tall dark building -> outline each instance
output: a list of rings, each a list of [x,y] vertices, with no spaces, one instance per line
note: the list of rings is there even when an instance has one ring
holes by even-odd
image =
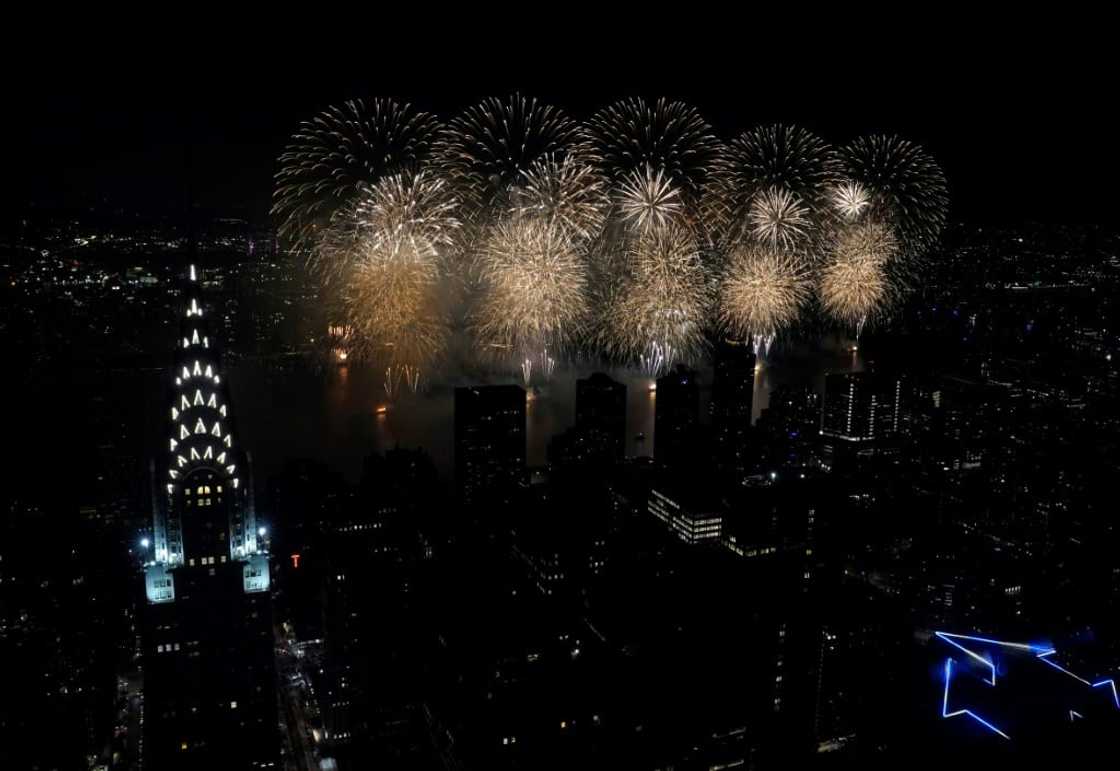
[[[626,386],[614,380],[604,373],[594,373],[589,378],[576,380],[576,428],[593,441],[602,445],[608,454],[617,459],[623,458],[625,446],[626,412]]]
[[[456,480],[462,502],[468,505],[478,504],[485,500],[505,500],[521,483],[526,465],[526,391],[518,385],[495,385],[461,388],[455,390],[455,454]]]
[[[279,761],[269,562],[255,516],[247,456],[234,441],[235,432],[225,380],[200,298],[196,271],[192,265],[184,294],[185,305],[176,347],[166,452],[155,471],[153,536],[145,569],[146,605],[143,614],[143,657],[145,712],[143,763],[150,769],[273,768]]]
[[[699,432],[700,395],[699,391],[698,374],[681,364],[675,370],[657,380],[655,415],[655,459],[667,465],[682,465],[692,459]]]
[[[725,342],[716,349],[710,409],[712,417],[712,426],[718,463],[725,469],[741,473],[746,469],[749,434],[751,428],[756,357],[748,344]]]

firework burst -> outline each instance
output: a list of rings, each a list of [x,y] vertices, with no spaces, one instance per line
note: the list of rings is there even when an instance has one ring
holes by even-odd
[[[761,242],[784,249],[793,249],[808,236],[810,229],[813,225],[809,210],[793,193],[781,188],[772,188],[757,195],[753,201],[748,213],[748,222],[751,233]]]
[[[846,181],[833,186],[829,195],[829,199],[834,209],[844,220],[849,222],[859,219],[864,212],[872,205],[871,196],[869,192],[864,186],[856,182]]]
[[[620,101],[601,110],[590,120],[588,128],[594,155],[606,175],[618,185],[633,173],[641,174],[647,166],[662,171],[673,186],[689,197],[697,193],[706,182],[716,163],[720,146],[710,126],[696,110],[683,102],[660,99],[652,103],[640,98],[633,98]]]
[[[559,161],[552,156],[536,160],[522,175],[511,196],[510,216],[517,218],[531,217],[540,220],[579,243],[591,242],[601,234],[609,208],[609,201],[605,181],[590,165],[569,157]]]
[[[811,293],[810,274],[802,260],[786,250],[767,245],[748,243],[734,249],[730,255],[720,293],[718,313],[720,321],[734,334],[748,340],[768,340],[795,323]]]
[[[720,169],[720,183],[732,209],[741,210],[748,208],[756,195],[775,188],[788,190],[814,208],[837,175],[837,160],[834,150],[818,136],[800,127],[780,124],[757,127],[730,140],[722,154]]]
[[[660,169],[655,170],[648,165],[641,171],[633,171],[624,178],[619,186],[618,199],[618,207],[621,220],[629,227],[639,231],[666,226],[682,217],[684,213],[684,206],[678,189],[674,187],[667,175]]]
[[[416,166],[428,156],[440,125],[435,117],[389,99],[375,99],[370,101],[354,100],[330,107],[311,120],[303,122],[292,137],[279,159],[280,169],[276,176],[272,214],[279,220],[278,235],[294,247],[305,247],[313,241],[316,233],[326,226],[337,212],[353,201],[365,185],[373,185],[385,175]]]
[[[442,172],[465,202],[476,212],[495,204],[504,207],[510,186],[516,184],[535,162],[544,158],[560,160],[581,147],[583,134],[580,124],[559,109],[515,93],[506,99],[490,98],[466,110],[450,122],[437,143],[437,161]]]
[[[870,205],[866,208],[877,218],[891,225],[899,242],[900,256],[910,259],[922,256],[938,238],[945,222],[948,202],[947,183],[939,165],[918,145],[895,136],[877,135],[858,139],[841,149],[844,177],[867,190]]]
[[[480,253],[481,293],[474,315],[474,331],[482,349],[494,349],[512,352],[518,356],[533,355],[545,349],[561,349],[572,341],[582,330],[588,310],[586,297],[587,267],[583,255],[561,229],[540,219],[520,218],[501,221],[492,229]]]
[[[692,231],[681,225],[671,224],[642,232],[626,245],[624,275],[610,291],[604,309],[600,333],[602,342],[608,353],[623,360],[635,362],[660,361],[655,369],[671,366],[673,359],[696,360],[705,345],[704,330],[711,299],[711,283]]]
[[[443,181],[423,172],[387,176],[344,210],[322,235],[314,250],[315,262],[341,286],[341,298],[353,353],[384,362],[389,370],[410,371],[409,383],[419,383],[419,371],[428,368],[445,348],[450,325],[443,308],[443,250],[449,246],[459,223],[455,216],[456,201],[449,194]]]
[[[898,242],[891,228],[877,221],[843,227],[837,234],[833,256],[821,271],[819,279],[819,295],[823,310],[836,320],[860,330],[866,322],[884,310],[893,291],[887,265],[897,256]]]
[[[735,137],[722,150],[715,174],[706,194],[708,205],[706,213],[711,228],[724,243],[734,243],[758,224],[759,217],[774,222],[765,212],[778,213],[776,195],[784,195],[788,201],[796,201],[802,221],[797,227],[804,231],[814,223],[828,189],[836,178],[837,162],[834,150],[815,134],[799,127],[779,124],[757,127]]]

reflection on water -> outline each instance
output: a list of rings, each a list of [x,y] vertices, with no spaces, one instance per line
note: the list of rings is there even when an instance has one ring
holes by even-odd
[[[396,445],[427,450],[446,479],[451,477],[453,458],[453,385],[441,385],[417,394],[404,388],[391,404],[385,398],[383,373],[368,366],[350,365],[317,372],[300,367],[279,369],[247,360],[235,367],[230,379],[239,431],[253,455],[261,482],[280,469],[287,458],[314,458],[356,480],[364,456],[372,450],[384,451]],[[865,366],[859,354],[847,351],[848,340],[826,339],[820,347],[805,345],[778,350],[755,370],[754,417],[768,404],[770,390],[783,383],[822,386],[825,372],[859,370]],[[594,369],[558,368],[552,380],[532,394],[527,407],[527,457],[530,465],[544,465],[550,439],[575,423],[575,379],[588,376]],[[649,390],[653,380],[635,371],[614,369],[607,373],[627,386],[627,453],[632,456],[652,455],[654,447],[654,414],[656,394]],[[705,406],[712,370],[701,370],[702,398]]]

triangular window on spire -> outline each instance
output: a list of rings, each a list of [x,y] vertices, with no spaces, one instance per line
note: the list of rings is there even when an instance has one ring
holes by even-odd
[[[213,408],[217,408],[216,393],[212,393],[208,401],[207,402],[207,406]]]
[[[181,402],[180,402],[182,410],[186,410],[190,408],[190,403],[185,395],[181,395]]]
[[[206,377],[213,377],[213,373],[212,368],[209,364],[207,366],[204,373]]]
[[[180,424],[180,439],[184,439],[188,438],[190,434],[188,430],[184,424]]]
[[[236,490],[239,486],[239,479],[235,477],[232,481],[232,485]]]
[[[220,422],[216,421],[212,430],[211,429],[211,434],[216,437],[221,437]]]
[[[188,462],[186,458],[181,455],[177,455],[177,462],[180,467],[185,466]]]
[[[235,464],[232,464],[227,467],[227,472],[231,475],[235,472],[236,466]]]
[[[182,378],[185,379],[189,379],[191,374],[187,367],[185,365],[183,368],[182,374]]]
[[[219,384],[220,383],[220,379],[219,376],[215,375],[213,379],[213,381],[215,384]]]
[[[190,344],[188,338],[184,337],[183,340],[183,346],[184,348],[188,348]]]
[[[179,410],[175,407],[173,406],[171,409],[171,414],[172,420],[176,420],[177,419],[179,414]]]
[[[204,404],[203,398],[200,389],[196,389],[196,392],[194,396],[193,404],[196,406],[200,406]]]
[[[206,459],[213,459],[213,450],[212,446],[208,445],[204,453],[203,457]]]
[[[173,469],[169,469],[169,474],[172,479],[177,479],[179,475],[178,471],[177,471]]]
[[[194,364],[193,373],[195,375],[201,375],[202,371],[198,360],[195,360]]]
[[[223,418],[227,415],[226,407],[224,404],[219,407],[219,413]]]
[[[224,442],[227,448],[231,447],[232,441],[232,434],[227,433],[224,439]]]
[[[191,460],[199,460],[201,459],[196,449],[192,447],[190,451],[190,456]]]
[[[224,464],[225,462],[226,457],[226,453],[223,451],[218,455],[216,459],[219,464]]]
[[[170,441],[170,451],[174,451],[179,443],[173,438],[171,438]]]
[[[174,485],[168,482],[167,487],[167,491],[169,495],[174,493]]]
[[[199,334],[197,329],[193,329],[192,343],[197,344],[200,342]]]
[[[199,418],[197,422],[194,431],[195,435],[196,434],[206,433],[206,428],[201,418]]]
[[[203,344],[205,348],[209,347],[208,341],[208,337],[204,335],[203,340]]]

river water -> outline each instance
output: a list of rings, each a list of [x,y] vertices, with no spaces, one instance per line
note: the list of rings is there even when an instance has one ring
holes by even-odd
[[[363,457],[372,450],[384,451],[393,447],[422,448],[431,454],[442,476],[449,480],[453,469],[453,390],[456,385],[475,384],[479,381],[439,384],[415,394],[406,388],[390,403],[386,398],[381,371],[362,365],[349,365],[318,372],[302,367],[282,367],[251,361],[240,362],[230,373],[233,403],[243,444],[251,450],[260,482],[280,469],[288,458],[314,458],[354,480],[359,476]],[[768,405],[770,390],[783,383],[821,386],[826,372],[861,370],[864,364],[861,354],[847,350],[851,341],[827,337],[818,345],[799,344],[773,353],[756,368],[754,395],[754,417]],[[530,466],[544,465],[550,438],[574,424],[576,379],[590,374],[594,370],[558,367],[551,380],[532,394],[527,409],[527,456]],[[633,370],[607,370],[608,374],[627,385],[627,451],[630,456],[653,455],[655,394],[650,392],[651,378]],[[712,371],[701,369],[702,399],[706,399]],[[488,382],[514,382],[495,378]]]

